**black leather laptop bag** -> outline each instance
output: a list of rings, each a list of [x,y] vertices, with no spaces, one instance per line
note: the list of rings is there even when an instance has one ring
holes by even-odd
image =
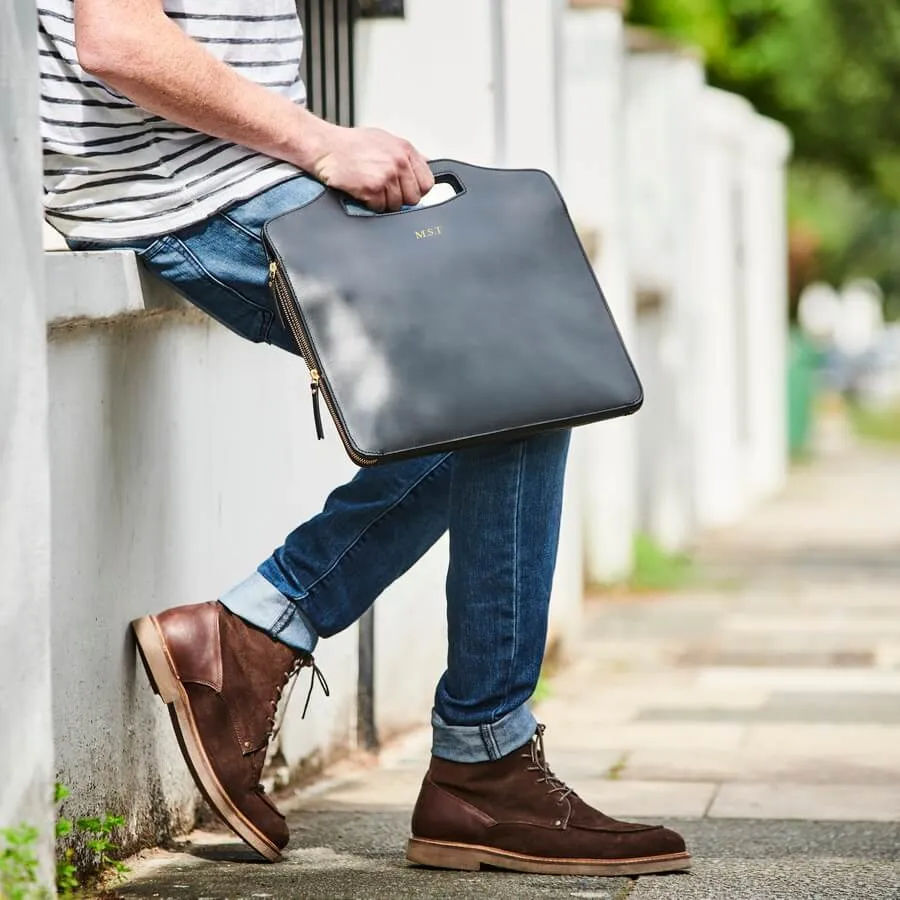
[[[580,425],[635,412],[642,403],[642,387],[554,181],[539,170],[499,170],[443,160],[431,163],[437,181],[452,185],[456,194],[439,205],[380,215],[358,215],[348,197],[330,189],[309,203],[269,221],[263,228],[277,308],[309,367],[317,433],[322,436],[319,397],[324,400],[351,460],[361,466]]]

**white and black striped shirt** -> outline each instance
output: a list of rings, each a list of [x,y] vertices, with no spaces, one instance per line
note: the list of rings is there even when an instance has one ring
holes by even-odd
[[[223,141],[157,117],[83,71],[78,63],[75,48],[72,0],[38,0],[42,140],[44,156],[45,211],[48,221],[66,235],[84,240],[119,241],[167,233],[197,222],[232,203],[251,196],[298,173],[294,167],[238,145]],[[306,94],[300,71],[303,36],[294,0],[164,0],[165,13],[193,39],[248,78],[303,105]]]

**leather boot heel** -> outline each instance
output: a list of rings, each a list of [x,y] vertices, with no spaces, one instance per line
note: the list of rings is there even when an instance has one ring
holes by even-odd
[[[166,655],[164,642],[151,615],[133,621],[132,625],[136,638],[137,647],[152,690],[168,705],[174,704],[179,695],[178,682]]]
[[[450,869],[462,871],[479,871],[481,867],[481,860],[473,849],[457,847],[412,838],[408,841],[406,858],[411,862],[428,867]]]

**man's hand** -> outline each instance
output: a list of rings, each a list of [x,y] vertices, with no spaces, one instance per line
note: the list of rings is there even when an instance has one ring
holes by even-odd
[[[314,155],[307,169],[319,180],[331,187],[342,190],[375,211],[397,211],[404,205],[416,205],[434,184],[434,179],[425,159],[410,143],[381,130],[368,128],[341,128],[330,126],[325,132],[319,153]]]

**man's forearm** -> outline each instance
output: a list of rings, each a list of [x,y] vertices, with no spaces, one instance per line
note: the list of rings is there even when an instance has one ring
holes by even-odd
[[[286,98],[254,83],[210,54],[166,17],[157,3],[141,0],[75,0],[76,48],[81,66],[143,108],[176,123],[253,149],[312,172],[325,149],[325,132],[332,127]]]
[[[110,85],[141,107],[164,118],[296,165],[327,185],[342,190],[376,210],[394,210],[417,203],[435,182],[424,157],[407,141],[377,129],[342,128],[325,122],[285,97],[256,84],[207,52],[165,15],[161,0],[75,0],[76,51],[82,67]]]

